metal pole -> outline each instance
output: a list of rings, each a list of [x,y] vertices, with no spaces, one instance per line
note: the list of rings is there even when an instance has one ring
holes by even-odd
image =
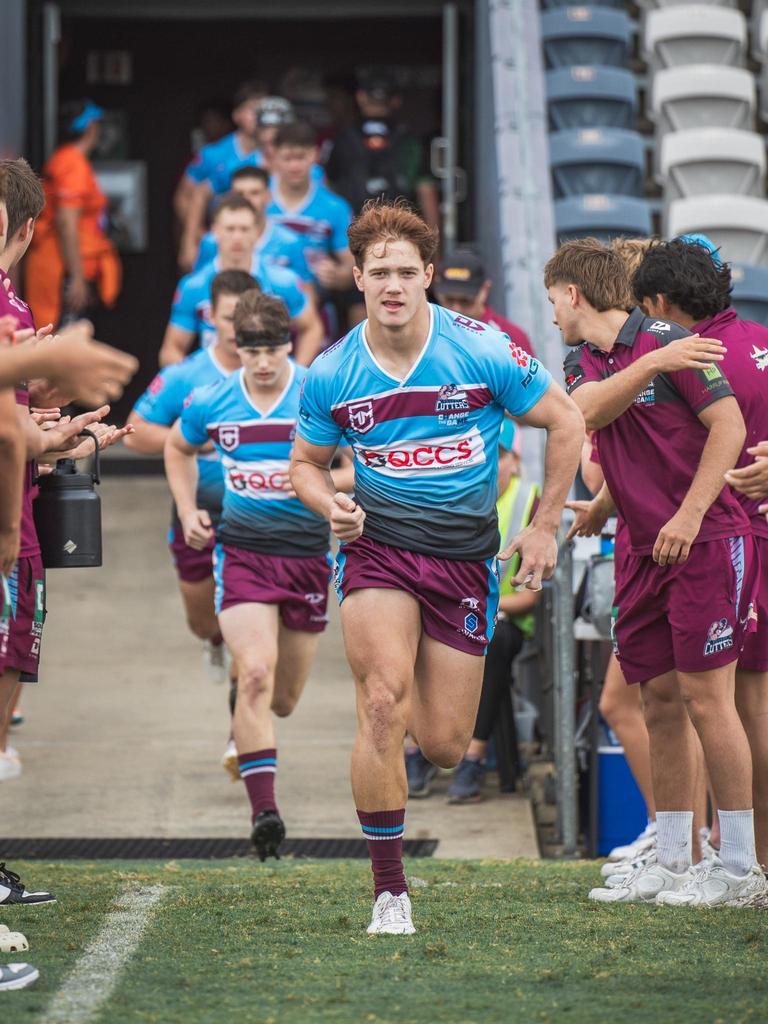
[[[442,232],[443,250],[447,254],[454,250],[457,237],[457,203],[458,103],[458,8],[456,3],[445,3],[443,10],[443,64],[442,87],[442,132],[444,143],[442,188],[443,194],[442,211],[443,217]]]
[[[559,830],[564,856],[576,856],[578,840],[577,792],[577,770],[575,746],[576,719],[574,614],[572,544],[566,541],[560,548],[555,578],[554,625],[556,670],[555,685],[556,782],[557,786]]]
[[[58,100],[58,46],[61,38],[60,13],[58,5],[46,2],[43,9],[43,130],[44,158],[47,159],[55,149],[57,140]]]

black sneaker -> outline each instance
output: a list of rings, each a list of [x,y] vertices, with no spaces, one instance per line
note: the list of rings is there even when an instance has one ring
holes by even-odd
[[[482,790],[486,771],[485,766],[481,761],[464,758],[454,770],[448,792],[448,802],[454,804],[479,802],[483,799]]]
[[[405,753],[405,760],[409,798],[424,798],[430,795],[431,783],[437,772],[437,767],[425,758],[418,748],[414,751]]]
[[[0,991],[7,991],[23,989],[34,983],[39,977],[39,971],[31,965],[24,963],[0,964]]]
[[[51,904],[57,901],[51,893],[42,891],[34,892],[27,891],[18,874],[13,872],[6,868],[5,862],[0,862],[0,906],[16,904],[21,905]]]
[[[262,863],[269,856],[279,859],[279,847],[285,837],[285,826],[277,811],[265,810],[258,814],[253,825],[251,840]]]

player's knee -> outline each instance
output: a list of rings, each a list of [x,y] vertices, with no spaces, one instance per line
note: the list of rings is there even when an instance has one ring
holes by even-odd
[[[208,640],[218,632],[218,626],[216,620],[211,614],[199,613],[192,611],[188,611],[187,616],[187,621],[188,627],[194,636],[202,640]]]
[[[378,747],[388,746],[392,736],[396,734],[405,734],[406,719],[403,689],[389,685],[370,682],[366,688],[362,703],[363,718],[374,744]]]
[[[249,662],[241,663],[238,667],[238,701],[242,699],[254,703],[269,699],[271,704],[272,682],[272,672],[270,666],[262,659]]]
[[[275,695],[272,700],[271,709],[274,714],[278,717],[287,717],[291,715],[295,708],[297,703],[297,699],[289,695]]]
[[[657,692],[647,691],[643,695],[643,709],[646,725],[649,731],[665,728],[680,728],[685,726],[686,712],[685,706],[679,695],[675,695],[661,691]]]
[[[599,703],[599,712],[609,726],[614,727],[620,716],[620,707],[619,703],[612,694],[605,691],[601,695]]]
[[[471,736],[459,732],[448,735],[437,737],[426,737],[421,747],[422,754],[432,763],[444,769],[454,768],[462,759],[467,749]]]

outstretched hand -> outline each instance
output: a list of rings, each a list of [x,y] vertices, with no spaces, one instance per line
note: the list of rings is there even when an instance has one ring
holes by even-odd
[[[542,580],[552,578],[557,560],[557,542],[555,536],[548,530],[537,527],[531,524],[515,537],[507,548],[500,552],[498,556],[501,560],[507,560],[517,553],[520,557],[520,565],[518,571],[510,582],[513,587],[523,585],[529,590],[537,591],[542,589]]]

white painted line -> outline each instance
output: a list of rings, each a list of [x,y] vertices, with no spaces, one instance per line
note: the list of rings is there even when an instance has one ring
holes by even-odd
[[[116,909],[111,912],[99,932],[80,957],[72,971],[54,997],[42,1019],[48,1024],[84,1024],[94,1019],[117,985],[121,972],[137,948],[148,924],[153,907],[164,895],[167,887],[160,885],[127,889],[117,898]]]

